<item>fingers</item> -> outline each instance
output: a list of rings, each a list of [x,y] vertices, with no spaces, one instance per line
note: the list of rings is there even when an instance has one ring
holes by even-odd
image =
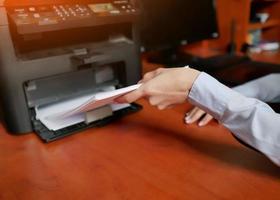
[[[213,118],[210,114],[206,114],[200,121],[198,124],[200,126],[204,126],[208,124]]]
[[[160,110],[164,110],[166,107],[166,106],[162,104],[162,99],[161,99],[157,97],[150,97],[148,100],[150,104],[150,105],[155,106]]]
[[[159,68],[155,70],[157,74],[157,75],[167,70],[166,68]]]
[[[213,118],[210,114],[208,114],[204,111],[197,107],[196,107],[193,109],[188,113],[187,114],[185,118],[185,122],[188,124],[191,124],[195,122],[199,121],[198,124],[200,126],[204,126],[208,124]]]
[[[174,105],[163,105],[157,108],[160,110],[169,109],[170,109],[174,107]]]
[[[191,112],[187,113],[186,118],[185,116],[185,121],[187,124],[191,124],[199,120],[205,113],[204,111],[198,108],[194,108]]]
[[[149,104],[156,107],[160,110],[169,109],[167,108],[171,108],[175,105],[170,104],[170,102],[166,101],[165,100],[165,99],[159,96],[153,96],[148,98]]]
[[[167,69],[161,68],[159,68],[155,70],[147,73],[143,76],[143,79],[139,81],[139,83],[143,83],[147,82],[155,77]]]
[[[144,83],[150,80],[154,77],[155,77],[155,71],[151,71],[153,72],[149,72],[145,74],[140,82],[143,83]]]
[[[120,103],[130,103],[135,101],[145,96],[145,93],[143,88],[139,88],[139,89],[135,91],[123,96],[116,99],[115,102]],[[155,70],[147,73],[144,75],[143,79],[138,82],[138,84],[143,84],[149,81],[167,69],[161,68],[159,68]]]
[[[145,96],[144,95],[144,94],[142,89],[140,88],[136,90],[127,94],[116,99],[115,98],[115,102],[120,103],[130,103],[134,102],[139,99]]]
[[[174,107],[174,105],[165,104],[161,104],[156,107],[160,110],[170,109]]]

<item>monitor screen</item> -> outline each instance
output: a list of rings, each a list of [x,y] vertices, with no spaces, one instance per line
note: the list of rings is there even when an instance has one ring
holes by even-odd
[[[143,12],[140,22],[140,35],[142,46],[147,50],[168,48],[197,41],[218,37],[215,6],[215,0],[140,0]]]

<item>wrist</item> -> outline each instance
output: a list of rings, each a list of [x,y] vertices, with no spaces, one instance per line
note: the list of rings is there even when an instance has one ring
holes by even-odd
[[[187,95],[188,95],[195,81],[200,74],[201,72],[197,70],[190,68],[185,68],[183,69],[181,74],[179,83],[180,91],[183,92]]]

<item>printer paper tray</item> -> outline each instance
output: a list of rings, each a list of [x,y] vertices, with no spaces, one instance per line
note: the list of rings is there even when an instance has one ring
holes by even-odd
[[[99,127],[104,126],[118,119],[127,115],[128,114],[134,113],[142,109],[142,106],[138,104],[132,102],[131,106],[114,112],[112,116],[87,124],[84,122],[73,125],[56,131],[52,131],[50,130],[46,127],[38,120],[34,117],[32,120],[33,129],[38,136],[45,142],[50,142],[64,137],[78,132],[92,127]]]

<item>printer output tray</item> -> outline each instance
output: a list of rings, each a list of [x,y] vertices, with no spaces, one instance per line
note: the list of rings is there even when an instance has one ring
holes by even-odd
[[[32,121],[33,129],[38,136],[45,142],[50,142],[67,136],[81,131],[90,128],[95,127],[99,127],[104,126],[116,120],[129,114],[134,113],[142,109],[142,106],[138,104],[134,103],[132,103],[130,107],[127,107],[120,110],[114,112],[112,116],[87,124],[84,122],[80,123],[61,129],[57,131],[51,131],[46,127],[38,120],[34,117],[33,116]]]

